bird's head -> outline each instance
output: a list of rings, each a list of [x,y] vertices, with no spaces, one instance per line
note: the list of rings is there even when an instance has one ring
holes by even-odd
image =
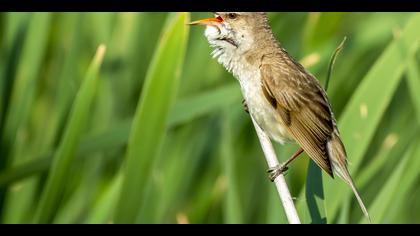
[[[256,37],[260,32],[265,30],[268,26],[268,19],[266,14],[262,12],[216,12],[213,18],[204,19],[192,22],[191,25],[203,25],[207,26],[206,29],[205,34],[211,46],[221,49],[224,51],[246,51],[252,48],[253,45],[257,39]]]

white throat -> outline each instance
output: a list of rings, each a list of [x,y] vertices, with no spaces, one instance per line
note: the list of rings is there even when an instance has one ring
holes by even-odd
[[[213,51],[211,54],[217,61],[225,67],[227,71],[231,73],[240,81],[243,74],[255,69],[243,58],[243,53],[241,49],[225,41],[219,39],[225,37],[230,37],[229,32],[226,28],[222,27],[211,26],[207,26],[205,31],[205,35],[208,40],[211,47],[215,49]]]

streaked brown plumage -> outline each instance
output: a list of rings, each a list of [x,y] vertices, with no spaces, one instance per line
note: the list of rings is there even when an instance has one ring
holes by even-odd
[[[207,25],[206,36],[211,46],[215,48],[213,55],[222,64],[238,79],[250,114],[264,131],[274,140],[283,144],[295,140],[315,163],[324,170],[332,177],[336,174],[342,178],[352,189],[365,215],[369,218],[368,213],[347,169],[346,154],[331,107],[326,93],[314,76],[308,72],[286,52],[275,38],[269,25],[268,18],[265,13],[252,13],[238,12],[226,13],[218,12],[214,18],[193,22],[193,24],[202,24]]]
[[[280,52],[264,56],[260,66],[263,91],[268,91],[264,93],[272,106],[276,109],[287,129],[296,142],[300,145],[317,164],[330,175],[333,176],[332,168],[327,151],[327,143],[336,127],[328,101],[323,90],[312,76],[304,70],[302,66],[289,57],[283,50],[278,50]],[[281,68],[287,67],[294,68],[286,71]]]

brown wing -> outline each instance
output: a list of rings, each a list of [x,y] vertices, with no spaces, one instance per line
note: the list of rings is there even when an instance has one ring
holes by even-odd
[[[262,86],[265,96],[278,112],[282,120],[287,127],[289,132],[297,142],[318,166],[325,170],[329,175],[333,176],[331,165],[327,151],[327,142],[333,131],[334,123],[329,104],[324,92],[315,78],[304,70],[302,66],[291,59],[277,56],[274,58],[263,60],[261,66]]]

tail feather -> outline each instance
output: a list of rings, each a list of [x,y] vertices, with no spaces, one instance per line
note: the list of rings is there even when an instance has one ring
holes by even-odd
[[[351,188],[354,194],[355,195],[358,202],[363,213],[370,223],[371,223],[371,219],[362,199],[361,198],[359,193],[355,186],[355,185],[351,177],[350,176],[348,180],[346,180],[346,181]]]
[[[361,198],[359,193],[349,172],[347,168],[346,161],[346,155],[344,147],[340,139],[336,133],[333,133],[331,140],[327,143],[328,152],[332,167],[334,173],[336,174],[348,184],[352,190],[354,194],[363,213],[370,223],[371,219],[363,201]]]
[[[363,213],[370,223],[371,221],[371,219],[363,201],[361,198],[359,193],[354,183],[352,178],[349,173],[346,167],[341,165],[334,162],[333,163],[333,168],[334,172],[348,184],[352,190],[354,194]]]

